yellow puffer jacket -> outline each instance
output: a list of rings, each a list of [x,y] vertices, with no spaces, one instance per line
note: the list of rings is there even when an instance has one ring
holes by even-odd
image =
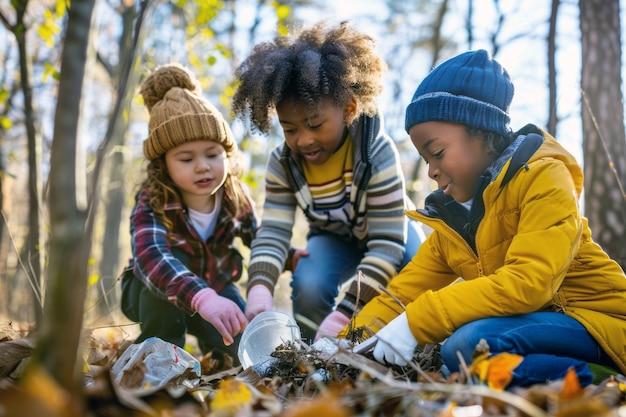
[[[592,239],[587,220],[580,212],[578,204],[583,185],[583,174],[575,159],[552,137],[531,124],[519,131],[516,140],[487,171],[482,192],[483,200],[475,196],[469,219],[453,209],[456,203],[439,191],[433,192],[426,200],[424,209],[408,212],[409,216],[431,227],[433,231],[421,246],[411,262],[391,281],[387,289],[405,305],[411,330],[419,344],[441,342],[465,323],[488,317],[516,315],[545,310],[562,312],[582,323],[621,369],[626,374],[626,277],[618,264],[609,258]],[[403,310],[391,296],[381,294],[368,303],[357,316],[353,328],[367,326],[376,332]]]

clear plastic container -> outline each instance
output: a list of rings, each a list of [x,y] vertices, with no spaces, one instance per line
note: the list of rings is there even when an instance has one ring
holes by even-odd
[[[244,369],[261,363],[271,359],[271,353],[275,351],[278,346],[292,342],[299,342],[301,337],[300,329],[296,323],[288,314],[276,311],[267,311],[259,314],[248,324],[242,335],[238,350],[238,357]]]

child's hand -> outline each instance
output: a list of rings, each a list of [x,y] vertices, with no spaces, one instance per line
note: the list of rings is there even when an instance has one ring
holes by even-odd
[[[308,256],[309,252],[304,249],[293,248],[293,247],[289,249],[287,258],[285,264],[285,271],[295,271],[300,258]]]
[[[406,366],[413,357],[414,351],[418,344],[409,327],[406,312],[403,312],[384,327],[374,336],[379,339],[373,351],[373,355],[378,362],[402,366]]]
[[[322,321],[315,336],[315,341],[318,341],[320,338],[325,336],[336,337],[343,328],[349,324],[350,320],[347,316],[342,313],[338,311],[333,311]]]
[[[252,320],[257,315],[265,311],[271,311],[273,308],[273,297],[269,289],[264,285],[258,284],[250,288],[247,297],[247,302],[245,311],[245,315],[248,320]]]
[[[219,295],[212,288],[206,288],[199,291],[192,299],[192,308],[205,320],[213,325],[223,337],[224,344],[229,347],[234,341],[234,337],[245,329],[248,322],[244,314],[239,307],[232,301]]]
[[[303,249],[296,249],[293,253],[291,257],[291,263],[292,271],[295,271],[296,268],[300,258],[309,256],[309,252],[307,250]]]

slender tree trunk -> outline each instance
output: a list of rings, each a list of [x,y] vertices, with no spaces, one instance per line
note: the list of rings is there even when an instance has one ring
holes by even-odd
[[[124,207],[125,192],[124,187],[125,160],[123,151],[124,137],[128,124],[126,116],[131,104],[138,77],[138,72],[136,54],[144,39],[143,21],[159,2],[150,0],[142,0],[138,11],[133,4],[123,11],[123,32],[120,44],[120,63],[115,74],[111,71],[110,76],[119,80],[117,88],[118,96],[113,110],[105,139],[98,150],[92,183],[93,197],[90,201],[90,220],[88,224],[88,232],[90,236],[93,225],[94,212],[98,202],[97,191],[100,187],[100,181],[99,174],[107,158],[109,166],[109,181],[107,193],[106,227],[103,242],[103,252],[100,270],[102,298],[105,302],[99,303],[98,312],[102,314],[110,312],[110,307],[118,301],[116,295],[115,281],[120,272],[119,239],[122,212]],[[109,149],[113,149],[110,159],[106,157]]]
[[[28,279],[32,279],[33,299],[35,322],[40,323],[42,315],[42,304],[44,296],[44,281],[42,275],[42,267],[43,261],[41,255],[43,247],[40,219],[42,214],[41,175],[42,160],[41,155],[41,139],[36,132],[34,112],[30,64],[27,53],[26,37],[27,31],[23,30],[25,23],[23,19],[29,1],[22,1],[16,9],[17,19],[15,34],[17,41],[19,54],[21,86],[24,99],[24,113],[27,138],[29,176],[28,181],[29,206],[28,211],[28,232],[26,264],[28,268]]]
[[[84,405],[81,372],[78,359],[87,280],[87,268],[91,237],[85,233],[87,216],[85,190],[76,189],[76,175],[84,175],[77,167],[77,136],[87,48],[92,14],[95,0],[72,1],[68,14],[67,31],[62,50],[61,74],[51,153],[50,188],[49,198],[50,216],[50,259],[47,297],[44,307],[44,316],[39,330],[37,347],[32,359],[30,369],[42,367],[68,392],[72,402],[71,409],[80,415]]]
[[[448,0],[444,0],[438,5],[436,16],[432,25],[432,30],[430,42],[432,53],[432,57],[429,68],[434,68],[439,63],[440,55],[443,46],[442,43],[442,33],[444,20],[448,9]],[[411,184],[419,178],[423,165],[422,158],[415,159],[416,160],[409,177],[406,179],[408,184]],[[413,201],[419,201],[420,195],[424,191],[419,191],[409,188],[408,192],[409,198]],[[471,18],[468,17],[467,25],[468,39],[471,38],[472,28]],[[470,4],[473,2],[470,0]]]
[[[555,61],[556,57],[556,51],[557,47],[556,43],[557,23],[558,11],[560,3],[560,0],[552,0],[551,12],[549,22],[549,33],[547,38],[548,52],[547,50],[548,73],[549,98],[548,109],[548,115],[547,130],[552,136],[557,137],[557,128],[559,120],[557,109],[557,85],[556,78],[557,78]]]
[[[121,262],[119,250],[120,230],[125,199],[125,193],[124,184],[126,168],[125,151],[124,152],[125,134],[128,125],[123,112],[116,112],[116,119],[110,119],[113,126],[111,130],[110,145],[113,150],[107,158],[108,183],[103,187],[105,191],[105,227],[102,248],[102,256],[100,266],[100,302],[97,309],[99,316],[107,316],[118,302],[118,298],[115,285],[117,277],[121,270]],[[126,60],[132,62],[135,56],[135,38],[137,34],[133,32],[138,14],[133,4],[123,10],[122,15],[123,28],[120,43],[120,58],[122,62],[109,74],[112,79],[126,79],[129,75],[122,73],[132,67],[124,64]],[[119,99],[125,101],[122,107],[127,109],[130,105],[130,96],[122,95]]]
[[[583,94],[582,108],[583,141],[585,184],[585,213],[588,218],[595,239],[624,269],[626,266],[626,202],[623,186],[626,181],[626,141],[624,129],[624,117],[621,71],[622,66],[619,0],[580,0],[580,23],[582,39],[582,63],[581,86]]]
[[[7,267],[7,255],[9,248],[7,235],[8,233],[8,226],[7,228],[8,216],[5,210],[10,205],[6,204],[4,196],[6,188],[5,184],[7,180],[6,169],[2,150],[0,148],[0,288],[6,289],[0,292],[0,317],[8,317],[9,309],[9,301],[7,288],[9,288],[6,271]]]

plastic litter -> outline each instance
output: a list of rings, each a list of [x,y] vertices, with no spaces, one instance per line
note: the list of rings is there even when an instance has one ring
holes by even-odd
[[[285,313],[274,311],[267,311],[259,314],[248,324],[242,335],[238,350],[238,357],[244,369],[268,361],[271,357],[271,353],[275,351],[279,345],[284,344],[300,342],[301,336],[300,330],[297,324],[290,316]]]
[[[183,395],[188,388],[194,388],[200,383],[201,369],[200,362],[186,351],[178,346],[153,336],[140,343],[129,346],[111,368],[111,372],[114,382],[120,387],[138,396],[148,395],[165,388],[172,397],[177,398]]]

